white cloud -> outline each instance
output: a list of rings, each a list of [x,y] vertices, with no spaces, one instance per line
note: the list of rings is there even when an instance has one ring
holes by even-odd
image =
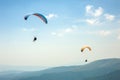
[[[94,16],[97,16],[95,17],[100,16],[103,14],[103,8],[99,7],[99,8],[95,10]]]
[[[68,33],[73,31],[73,29],[72,28],[68,28],[63,31],[66,33]]]
[[[87,31],[88,34],[96,35],[103,36],[107,36],[111,34],[113,32],[109,30],[101,30],[99,31]]]
[[[89,24],[93,25],[96,24],[94,25],[98,24],[102,24],[108,21],[113,21],[115,18],[115,16],[111,14],[107,13],[104,13],[104,9],[101,7],[96,8],[92,5],[87,5],[86,8],[86,13],[88,16],[86,17],[89,17],[85,19],[85,23],[86,22]]]
[[[92,24],[91,25],[100,23],[99,20],[95,19],[86,19],[86,21],[88,24]]]
[[[38,29],[32,28],[22,28],[22,31],[25,32],[33,32],[37,30]]]
[[[106,19],[111,21],[114,20],[115,16],[110,14],[104,14],[104,15]]]
[[[56,14],[49,14],[45,17],[48,19],[57,18],[59,16]]]
[[[107,36],[111,34],[111,31],[107,31],[103,30],[98,32],[100,33],[99,34],[102,36]]]
[[[95,7],[91,5],[87,5],[86,8],[86,13],[91,16],[95,17],[99,17],[100,16],[103,14],[103,8],[101,7],[96,8],[98,9],[93,8]]]
[[[86,7],[86,11],[89,15],[90,12],[91,15],[91,10],[93,6],[91,5],[87,5]]]
[[[51,35],[61,37],[63,36],[63,33],[57,32],[52,32]]]
[[[98,7],[96,10],[93,5],[87,5],[86,8],[86,14],[90,16],[88,17],[92,17],[90,18],[88,18],[84,21],[87,22],[87,23],[92,25],[96,24],[100,24],[101,20],[100,22],[100,17],[102,16],[103,12],[103,8],[102,7]]]
[[[65,34],[69,34],[75,31],[77,27],[78,26],[73,25],[72,27],[66,28],[59,31],[53,32],[52,31],[51,35],[61,37],[65,35]]]

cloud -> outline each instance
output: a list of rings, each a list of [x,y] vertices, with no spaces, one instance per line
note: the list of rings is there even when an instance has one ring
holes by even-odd
[[[96,8],[92,5],[88,5],[84,8],[86,9],[87,19],[86,17],[85,22],[91,25],[101,24],[106,22],[109,21],[113,21],[115,19],[115,15],[110,14],[108,13],[104,13],[104,9],[101,7]]]
[[[63,36],[63,33],[59,32],[51,32],[51,35],[61,37]]]
[[[73,31],[73,28],[68,28],[64,30],[65,33],[69,33]]]
[[[100,23],[99,20],[98,20],[94,18],[90,19],[86,19],[86,21],[88,24],[92,24],[91,25]]]
[[[56,14],[49,14],[45,17],[48,19],[57,18],[59,16]]]
[[[104,37],[109,35],[113,32],[109,30],[100,30],[98,31],[87,31],[87,34],[97,35],[101,36],[105,36]]]
[[[108,20],[113,21],[115,18],[115,16],[110,14],[104,14],[105,18]]]
[[[86,14],[87,14],[94,17],[98,17],[102,15],[103,13],[103,8],[101,7],[96,8],[98,9],[93,8],[95,7],[91,5],[87,5],[86,8]]]
[[[103,8],[99,7],[99,8],[95,10],[94,16],[97,16],[95,17],[100,16],[103,14]]]
[[[100,33],[99,34],[102,36],[107,36],[111,34],[111,31],[106,30],[108,31],[102,30],[98,32]]]
[[[65,34],[69,34],[75,31],[77,27],[78,26],[73,25],[72,27],[66,28],[59,31],[53,32],[51,32],[51,35],[61,37],[65,35]]]
[[[22,28],[22,31],[25,32],[33,32],[37,30],[38,29],[32,28]]]
[[[90,12],[92,7],[94,6],[90,5],[87,5],[86,8],[86,12],[89,13]]]
[[[61,37],[63,36],[63,33],[57,32],[52,32],[51,35]]]

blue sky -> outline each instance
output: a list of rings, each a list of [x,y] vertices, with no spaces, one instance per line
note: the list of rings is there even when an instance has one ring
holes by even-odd
[[[66,0],[62,0],[58,1],[54,0],[48,1],[50,0],[34,0],[36,1],[30,0],[0,0],[0,23],[0,38],[1,36],[0,43],[0,64],[3,65],[7,65],[28,66],[53,66],[74,65],[78,65],[83,64],[86,57],[89,61],[89,62],[100,59],[107,58],[120,58],[120,24],[120,8],[119,10],[120,5],[120,1],[118,0],[70,0],[72,1]],[[48,24],[44,24],[40,19],[35,16],[30,16],[28,20],[26,21],[24,20],[24,16],[28,14],[37,13],[35,12],[45,15],[48,20]],[[93,50],[91,52],[86,49],[83,53],[80,52],[80,48],[85,45],[89,45],[92,49]],[[36,42],[32,42],[34,36],[37,36],[38,40]]]

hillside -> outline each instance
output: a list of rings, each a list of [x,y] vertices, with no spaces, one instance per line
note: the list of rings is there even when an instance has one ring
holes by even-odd
[[[11,78],[11,80],[116,80],[120,79],[120,59],[101,59],[103,60],[98,60],[84,65],[74,66],[65,66],[52,68],[40,71],[23,72],[21,73],[16,74],[16,76],[14,73],[14,77]]]

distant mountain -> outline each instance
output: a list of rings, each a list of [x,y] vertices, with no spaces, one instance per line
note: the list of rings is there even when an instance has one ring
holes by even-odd
[[[42,66],[19,66],[5,65],[0,65],[0,72],[2,72],[6,71],[4,72],[9,71],[36,71],[46,69],[48,67]]]
[[[113,58],[115,59],[104,59],[95,61],[84,65],[76,66],[65,66],[52,68],[40,71],[35,71],[25,72],[13,74],[11,74],[11,76],[14,75],[11,79],[7,79],[10,80],[119,80],[120,78],[120,59]],[[1,79],[1,78],[0,76],[0,80],[8,80],[6,79]],[[6,76],[7,78],[7,75]]]
[[[19,71],[3,71],[5,72],[0,72],[0,80],[13,80],[13,78],[17,77],[15,76],[23,72]]]

